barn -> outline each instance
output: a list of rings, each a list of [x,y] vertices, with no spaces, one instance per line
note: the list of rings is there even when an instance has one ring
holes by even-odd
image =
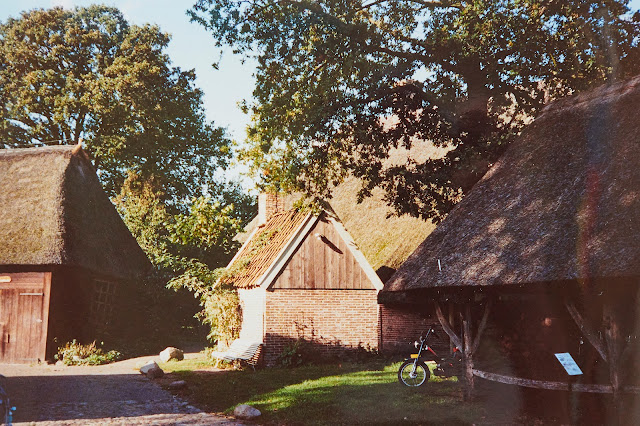
[[[0,337],[0,363],[29,363],[51,359],[59,346],[73,339],[92,341],[108,331],[115,302],[123,285],[147,272],[150,267],[149,261],[123,222],[101,186],[90,160],[80,145],[0,150]]]
[[[638,405],[632,395],[639,392],[637,354],[639,329],[638,308],[640,273],[638,234],[640,227],[640,121],[637,107],[640,103],[640,77],[611,85],[549,105],[445,219],[396,272],[379,295],[382,303],[415,298],[431,305],[455,345],[464,351],[468,389],[472,389],[475,377],[533,389],[581,394],[567,399],[559,392],[555,398],[566,401],[567,421],[638,423]],[[495,358],[497,352],[483,353],[485,349],[500,349],[507,355],[502,366],[484,367],[477,365],[483,354]],[[557,353],[569,353],[583,372],[571,377],[555,357]],[[454,305],[457,313],[450,319],[442,313],[445,301]],[[613,404],[597,405],[589,395],[597,395]],[[493,335],[482,334],[493,327]]]
[[[358,350],[360,348],[376,350],[380,347],[380,311],[377,302],[377,294],[383,284],[334,213],[328,210],[314,212],[283,207],[283,198],[275,194],[261,194],[259,198],[259,223],[227,268],[233,272],[232,283],[238,289],[243,315],[240,338],[265,343],[262,351],[266,365],[272,365],[287,346],[302,339],[318,354],[333,354]]]

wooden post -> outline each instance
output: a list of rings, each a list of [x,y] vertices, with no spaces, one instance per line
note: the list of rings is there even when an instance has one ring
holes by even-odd
[[[464,307],[463,320],[464,359],[464,372],[465,378],[464,401],[472,401],[474,396],[475,381],[473,373],[474,363],[473,338],[472,329],[471,302],[467,302]]]
[[[449,300],[448,307],[448,319],[450,326],[451,324],[452,329],[455,329],[455,307],[453,302]],[[449,349],[452,353],[455,347],[452,341],[450,339]]]
[[[472,302],[465,303],[463,307],[462,318],[462,338],[457,335],[449,322],[445,317],[438,302],[434,301],[436,314],[443,328],[451,340],[451,343],[460,350],[463,355],[464,365],[464,376],[465,384],[463,396],[465,400],[469,401],[473,400],[475,387],[474,370],[474,356],[479,346],[481,336],[486,326],[491,305],[491,301],[487,299],[484,308],[483,316],[479,324],[474,338],[473,328],[472,307]]]
[[[602,309],[602,328],[604,337],[603,341],[599,338],[594,328],[589,325],[585,319],[576,308],[573,303],[569,301],[565,302],[567,309],[577,325],[579,329],[608,365],[609,369],[609,376],[613,397],[613,424],[620,424],[621,414],[621,356],[625,348],[624,336],[620,329],[621,325],[621,316],[619,299],[613,295],[609,295],[604,298]]]
[[[603,323],[607,354],[609,369],[610,382],[612,387],[613,397],[613,424],[620,424],[621,414],[621,403],[620,362],[620,357],[624,343],[623,337],[620,331],[620,320],[616,304],[609,298],[603,303]]]

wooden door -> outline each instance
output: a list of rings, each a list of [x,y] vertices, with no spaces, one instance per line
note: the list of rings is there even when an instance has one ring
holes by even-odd
[[[0,274],[0,338],[0,362],[9,363],[29,363],[45,360],[48,320],[51,273],[12,273],[10,274]]]

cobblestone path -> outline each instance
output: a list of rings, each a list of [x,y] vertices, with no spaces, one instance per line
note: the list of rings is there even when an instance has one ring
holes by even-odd
[[[6,384],[12,404],[17,407],[14,417],[14,424],[19,425],[35,423],[39,425],[85,425],[89,424],[124,425],[237,425],[236,420],[213,414],[205,413],[172,395],[135,370],[135,359],[109,365],[93,367],[73,367],[42,365],[33,366],[0,364],[0,374],[6,376]]]

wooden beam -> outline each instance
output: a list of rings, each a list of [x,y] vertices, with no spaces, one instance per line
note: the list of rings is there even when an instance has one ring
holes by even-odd
[[[460,337],[456,334],[447,320],[444,316],[440,304],[436,301],[434,301],[435,309],[437,317],[446,334],[447,334],[453,343],[458,349],[462,353],[464,354],[463,346]]]
[[[576,324],[582,333],[596,350],[604,361],[608,363],[608,358],[607,354],[606,349],[603,343],[594,331],[586,322],[580,313],[575,306],[575,305],[572,301],[565,301],[565,306]]]
[[[464,358],[464,367],[465,383],[463,395],[465,401],[472,401],[474,398],[474,392],[475,388],[473,371],[474,363],[473,340],[473,334],[472,330],[473,326],[473,320],[471,310],[471,301],[464,304],[463,328]]]
[[[486,301],[482,318],[477,330],[476,335],[472,347],[472,352],[475,353],[479,346],[481,337],[483,333],[486,326],[492,303],[492,299],[488,299]]]
[[[558,390],[593,393],[613,393],[613,388],[611,385],[591,384],[574,383],[570,384],[565,382],[549,381],[536,380],[510,376],[474,369],[473,374],[477,377],[496,382],[515,385],[525,387],[540,389]],[[624,386],[621,390],[625,393],[640,394],[640,386]]]

